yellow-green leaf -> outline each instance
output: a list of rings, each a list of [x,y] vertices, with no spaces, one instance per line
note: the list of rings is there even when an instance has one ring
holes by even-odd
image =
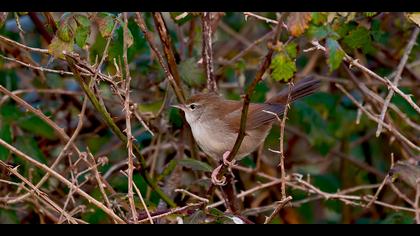
[[[274,80],[288,82],[293,76],[296,71],[296,66],[295,62],[290,59],[287,55],[283,53],[279,53],[273,60],[270,66],[272,70],[272,71],[271,75]]]
[[[91,23],[89,19],[89,18],[84,15],[77,15],[76,14],[75,19],[80,26],[85,27],[90,27]]]
[[[57,37],[58,36],[54,37],[51,43],[48,47],[49,53],[55,57],[58,58],[64,58],[63,53],[63,51],[69,52],[73,51],[73,43],[71,42],[66,42]]]
[[[73,33],[69,25],[65,23],[60,26],[58,30],[57,35],[62,41],[67,42],[71,42],[73,38]]]
[[[77,29],[75,37],[75,41],[77,45],[81,48],[83,48],[85,45],[89,35],[90,35],[90,27],[85,27],[79,26]]]
[[[295,42],[291,42],[286,45],[285,49],[288,55],[292,58],[296,58],[297,54],[297,44]]]

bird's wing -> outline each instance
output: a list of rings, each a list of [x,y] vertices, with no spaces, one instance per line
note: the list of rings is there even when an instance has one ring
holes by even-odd
[[[275,115],[270,113],[274,113],[280,116],[282,115],[285,106],[278,104],[250,104],[248,112],[246,130],[250,130],[258,128],[271,122],[276,119]],[[238,133],[240,127],[240,123],[242,111],[242,104],[239,105],[236,110],[226,115],[225,120],[227,123],[229,128]]]

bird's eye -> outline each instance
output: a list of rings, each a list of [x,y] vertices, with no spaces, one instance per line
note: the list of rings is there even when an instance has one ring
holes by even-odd
[[[197,106],[195,104],[191,104],[190,106],[189,104],[189,108],[192,110],[194,110]]]

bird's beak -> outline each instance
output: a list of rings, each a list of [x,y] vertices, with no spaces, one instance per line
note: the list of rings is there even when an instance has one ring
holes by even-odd
[[[178,104],[174,105],[171,105],[171,107],[177,108],[181,110],[184,110],[186,108],[184,104]]]

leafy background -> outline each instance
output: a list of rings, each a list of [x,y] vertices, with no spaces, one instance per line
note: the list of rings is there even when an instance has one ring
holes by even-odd
[[[273,29],[277,18],[276,13],[254,13],[263,19],[244,13],[217,13],[221,20],[216,22],[213,37],[213,62],[220,93],[226,98],[238,100],[254,77],[269,47],[276,47],[268,72],[256,88],[251,102],[262,102],[282,89],[291,78],[297,80],[310,74],[322,79],[322,86],[320,91],[293,104],[288,115],[285,139],[285,165],[288,174],[298,173],[322,191],[333,193],[347,188],[381,183],[385,174],[390,170],[392,155],[395,161],[419,160],[419,153],[397,140],[392,133],[386,132],[375,138],[376,124],[363,115],[358,119],[358,108],[334,84],[341,83],[359,102],[364,102],[365,96],[351,80],[343,59],[346,53],[380,76],[388,76],[396,70],[412,33],[419,23],[419,14],[411,13],[347,12],[327,13],[291,13],[285,21],[278,44],[270,44],[267,37],[238,59],[230,61],[239,53]],[[91,65],[96,65],[103,55],[108,39],[112,37],[106,59],[100,69],[104,74],[115,75],[123,62],[124,23],[119,13],[1,13],[0,35],[31,47],[48,49],[48,56],[33,52],[27,52],[0,40],[0,84],[10,91],[21,91],[18,95],[56,122],[69,135],[75,131],[83,101],[83,92],[73,76],[34,70],[10,60],[12,58],[30,64],[58,70],[70,71],[62,51],[74,52]],[[154,136],[137,120],[133,118],[132,133],[145,158],[147,171],[180,207],[197,200],[188,195],[172,192],[177,188],[185,189],[199,196],[206,197],[210,173],[215,168],[201,152],[197,160],[193,158],[187,132],[179,111],[168,106],[177,102],[163,71],[136,21],[134,13],[128,13],[128,58],[132,80],[131,87],[131,100],[138,105],[138,112],[153,132]],[[123,207],[127,202],[127,178],[119,171],[126,169],[127,149],[106,125],[89,101],[83,127],[74,143],[82,150],[89,150],[97,159],[106,157],[98,169],[115,191],[108,193],[115,211],[125,219],[129,219],[129,212]],[[270,223],[415,223],[413,212],[400,211],[376,204],[368,208],[352,205],[336,199],[321,198],[283,208]],[[11,99],[0,94],[0,138],[49,167],[65,145],[50,126],[37,116],[27,111]],[[188,96],[206,89],[206,77],[200,60],[202,55],[202,36],[201,13],[162,13],[172,42],[183,90]],[[59,215],[32,196],[16,204],[8,204],[6,199],[26,193],[22,187],[0,182],[0,223],[57,223]],[[280,184],[259,190],[241,200],[241,215],[254,223],[263,223],[275,208],[271,205],[281,199]],[[279,149],[279,125],[274,125],[261,150],[240,161],[238,165],[280,178],[279,156],[268,149]],[[238,220],[222,205],[215,208],[194,207],[159,219],[156,223],[233,223]],[[88,166],[83,163],[73,166],[79,157],[70,152],[55,170],[69,179],[75,174],[84,191],[99,200],[104,201],[96,181],[90,172],[82,173]],[[411,52],[400,83],[400,89],[417,101],[420,83],[419,38]],[[67,212],[75,212],[73,216],[89,223],[113,223],[106,214],[76,194],[66,206]],[[122,131],[125,127],[125,116],[121,102],[108,82],[98,80],[96,84],[102,98],[113,119]],[[0,147],[0,160],[17,167],[18,171],[33,183],[37,183],[45,173],[17,157],[4,147]],[[167,210],[157,194],[149,188],[140,173],[135,170],[133,178],[152,213]],[[41,188],[56,204],[64,205],[71,190],[51,177]],[[250,173],[234,170],[236,188],[239,193],[267,181]],[[386,96],[388,88],[354,66],[350,71],[370,89],[382,97]],[[419,131],[408,125],[393,112],[389,111],[387,116],[397,128],[418,146]],[[388,185],[379,193],[378,200],[397,206],[410,208],[409,204],[400,197]],[[419,114],[399,95],[394,95],[391,101],[417,125],[420,120]],[[144,13],[143,17],[155,43],[162,48],[151,12]],[[416,187],[399,178],[393,183],[412,200],[416,194]],[[289,186],[286,191],[296,203],[315,195]],[[0,179],[20,183],[19,179],[0,168]],[[311,50],[314,39],[326,47],[326,52]],[[376,187],[358,191],[357,196],[375,195]],[[140,215],[146,214],[139,198],[135,196],[135,203]],[[221,196],[217,194],[207,198],[212,202],[217,202]],[[409,178],[416,174],[403,171],[400,175]]]

